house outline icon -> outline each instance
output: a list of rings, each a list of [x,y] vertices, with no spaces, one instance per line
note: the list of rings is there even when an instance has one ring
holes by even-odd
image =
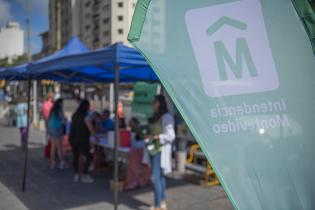
[[[210,26],[207,30],[207,34],[210,36],[211,36],[216,33],[219,29],[226,25],[228,25],[232,27],[236,28],[240,30],[246,30],[247,28],[247,24],[238,20],[234,19],[231,18],[226,16],[222,16],[222,17]]]

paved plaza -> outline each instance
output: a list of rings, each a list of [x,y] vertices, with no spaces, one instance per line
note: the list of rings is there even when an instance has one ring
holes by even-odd
[[[21,185],[24,153],[19,147],[19,134],[17,129],[0,127],[0,210],[53,210],[58,209],[76,210],[113,209],[113,194],[109,189],[109,181],[111,177],[111,171],[101,173],[95,176],[96,181],[92,184],[74,183],[72,180],[72,173],[71,168],[63,170],[51,170],[43,156],[44,137],[42,132],[35,131],[31,131],[30,136],[29,163],[27,178],[27,188],[25,193],[21,193]],[[168,188],[167,192],[169,208],[171,210],[203,210],[207,209],[220,210],[228,210],[233,209],[221,186],[215,187],[204,187],[190,183],[181,179],[168,179]],[[139,189],[120,193],[119,206],[119,210],[142,209],[147,209],[153,200],[153,194],[150,187],[143,189]]]

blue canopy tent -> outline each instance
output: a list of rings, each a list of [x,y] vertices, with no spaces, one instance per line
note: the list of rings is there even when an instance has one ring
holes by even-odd
[[[84,43],[83,43],[76,37],[72,37],[66,45],[65,47],[58,51],[46,57],[40,59],[31,63],[28,63],[24,64],[14,67],[10,67],[0,72],[0,77],[1,79],[12,80],[28,80],[28,107],[30,107],[30,94],[31,80],[37,79],[30,74],[28,70],[29,70],[30,66],[35,65],[40,65],[45,62],[62,57],[69,55],[73,55],[88,52],[89,50]],[[25,159],[24,172],[22,186],[22,191],[26,190],[25,189],[26,178],[27,160],[27,155],[28,151],[26,148],[25,155]],[[59,77],[49,78],[51,77],[42,78],[45,79],[63,80],[67,78],[65,78],[61,75]]]
[[[95,81],[110,82],[114,81],[115,109],[115,123],[114,168],[114,180],[115,184],[114,193],[114,201],[115,209],[117,209],[118,201],[118,191],[117,187],[118,179],[118,153],[119,137],[118,132],[119,128],[118,111],[119,83],[120,82],[151,81],[158,81],[158,78],[143,56],[136,50],[119,43],[117,43],[106,48],[91,52],[61,57],[37,64],[32,64],[29,68],[29,73],[34,78],[56,77],[60,78],[60,73],[66,78],[71,80],[80,77],[91,79]]]
[[[30,75],[32,79],[36,79],[28,72],[29,66],[36,65],[40,66],[42,63],[59,58],[70,55],[74,55],[88,52],[89,50],[84,43],[80,41],[78,37],[74,36],[68,42],[65,46],[65,47],[58,51],[50,55],[40,59],[31,63],[27,63],[13,67],[9,67],[2,71],[0,71],[0,77],[1,79],[12,80],[27,80]],[[62,76],[60,74],[60,78],[56,77],[51,79],[59,80],[63,80]],[[46,78],[42,78],[45,79],[50,79],[46,74]]]
[[[94,51],[79,54],[69,55],[49,60],[39,63],[32,63],[29,67],[29,74],[35,79],[41,79],[59,78],[61,75],[65,78],[71,79],[80,78],[102,82],[109,82],[113,81],[115,77],[114,74],[115,67],[119,67],[119,74],[120,82],[152,81],[158,81],[158,78],[143,56],[138,51],[133,48],[128,47],[120,43],[118,43],[108,47]]]
[[[48,56],[42,58],[36,61],[32,62],[32,64],[37,65],[39,65],[48,61],[66,56],[70,55],[74,55],[84,53],[89,52],[89,50],[87,46],[82,42],[81,41],[78,37],[74,36],[73,36],[64,47],[60,50]]]
[[[141,54],[133,48],[128,47],[120,43],[112,45],[106,48],[90,52],[82,42],[80,42],[78,38],[74,37],[69,42],[63,49],[51,55],[30,63],[29,65],[25,64],[15,67],[8,68],[2,72],[0,72],[0,78],[11,80],[27,80],[29,75],[34,80],[41,80],[43,79],[66,82],[95,82],[108,83],[114,81],[114,70],[115,66],[119,66],[119,72],[120,82],[153,81],[158,81],[157,77],[149,65]]]
[[[4,79],[9,81],[18,80],[27,80],[27,73],[26,75],[27,64],[22,64],[17,66],[4,68],[0,70],[0,79]]]
[[[70,82],[97,82],[108,83],[114,81],[115,103],[115,114],[116,118],[115,123],[115,165],[114,173],[115,183],[118,183],[118,170],[117,149],[119,140],[118,129],[119,131],[118,118],[118,108],[119,82],[154,81],[158,81],[159,79],[145,59],[138,51],[133,48],[128,47],[120,43],[117,43],[106,48],[100,49],[92,52],[74,53],[70,50],[65,53],[57,53],[32,63],[26,67],[28,71],[24,70],[21,74],[26,74],[26,78],[30,78],[34,80],[45,79]],[[115,205],[117,208],[118,198],[118,189],[115,187]],[[25,174],[27,162],[25,162]],[[25,175],[24,176],[23,184],[25,182]]]
[[[150,66],[142,55],[138,51],[133,48],[128,47],[120,43],[117,43],[106,48],[90,52],[66,56],[46,61],[39,64],[32,63],[29,68],[29,74],[34,78],[38,79],[47,77],[51,79],[55,77],[60,78],[61,74],[69,81],[77,78],[82,80],[82,78],[94,81],[107,82],[114,82],[115,108],[115,121],[114,170],[114,182],[118,184],[118,158],[119,132],[118,108],[119,86],[119,82],[153,81],[158,81],[158,78]],[[115,209],[117,209],[118,201],[118,193],[117,184],[115,184],[114,193],[114,201]]]

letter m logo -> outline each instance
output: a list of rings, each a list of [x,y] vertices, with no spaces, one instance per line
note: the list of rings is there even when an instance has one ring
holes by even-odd
[[[230,69],[234,75],[236,79],[241,79],[243,74],[243,69],[244,65],[242,64],[246,64],[249,72],[250,77],[256,77],[257,73],[256,68],[251,55],[246,41],[245,38],[238,38],[236,41],[236,57],[233,61],[233,59],[230,55],[223,42],[222,41],[218,41],[214,43],[214,47],[215,49],[218,67],[220,78],[222,80],[228,80],[228,77],[227,70]],[[227,64],[230,68],[225,68]]]
[[[243,74],[243,63],[247,64],[247,67],[249,71],[250,76],[253,77],[257,76],[257,71],[250,52],[246,39],[244,37],[236,39],[236,58],[234,59],[231,57],[226,47],[222,41],[218,41],[214,42],[214,47],[217,60],[218,68],[221,81],[222,80],[228,80],[228,77],[226,64],[231,68],[229,68],[237,79],[241,79]],[[224,26],[228,25],[237,29],[242,30],[247,30],[247,24],[237,20],[224,16],[208,28],[207,33],[210,37]]]

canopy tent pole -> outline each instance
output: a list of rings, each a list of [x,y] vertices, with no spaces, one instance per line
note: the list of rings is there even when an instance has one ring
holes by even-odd
[[[26,141],[24,161],[23,175],[22,182],[22,192],[25,192],[26,186],[26,182],[27,166],[28,154],[28,150],[29,132],[30,123],[31,115],[30,117],[31,109],[31,85],[32,85],[31,81],[31,77],[29,77],[28,82],[27,100],[27,126]],[[22,147],[24,146],[23,144]]]
[[[114,146],[114,209],[117,210],[118,208],[118,180],[118,148],[120,140],[119,137],[119,118],[118,111],[119,91],[119,65],[116,64],[114,67],[115,69],[114,89],[114,93],[115,97],[114,96],[115,102],[115,127]]]
[[[101,103],[100,108],[101,114],[105,108],[105,104],[106,100],[105,95],[106,95],[105,90],[105,85],[103,84],[101,84],[101,96],[100,101]]]
[[[39,122],[38,115],[38,109],[37,105],[38,103],[37,88],[37,81],[33,81],[33,123],[36,127],[38,124],[38,120]]]
[[[114,84],[112,83],[110,83],[109,90],[109,109],[110,113],[113,113],[114,109]]]
[[[29,133],[30,121],[31,115],[30,117],[31,109],[31,85],[32,85],[31,81],[31,77],[29,74],[28,79],[28,83],[27,102],[27,126],[25,148],[24,167],[23,171],[22,184],[22,192],[25,192],[26,186],[27,164],[28,158],[28,151]],[[27,52],[28,62],[30,63],[32,59],[31,54],[30,37],[31,39],[30,22],[30,7],[29,0],[25,0],[26,16],[27,37]]]

